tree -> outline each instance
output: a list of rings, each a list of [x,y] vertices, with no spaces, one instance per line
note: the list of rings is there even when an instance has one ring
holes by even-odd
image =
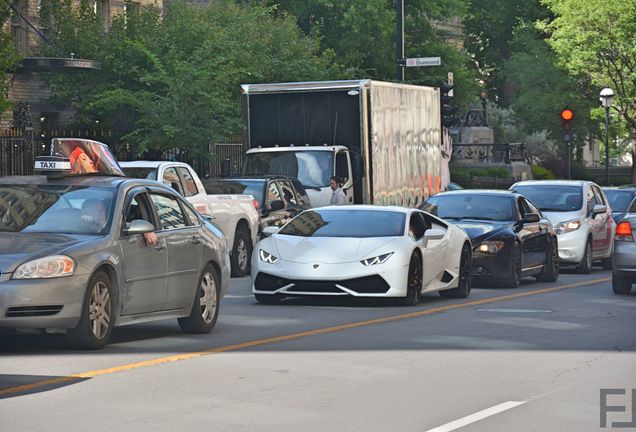
[[[396,75],[396,7],[394,3],[383,0],[354,0],[335,2],[331,0],[269,0],[266,2],[276,8],[281,15],[289,14],[295,17],[300,28],[307,34],[319,40],[321,49],[333,51],[338,62],[344,66],[344,75],[340,78],[369,78],[394,82]],[[460,49],[445,42],[443,36],[433,25],[434,20],[443,21],[463,13],[465,0],[406,0],[405,5],[405,53],[407,57],[441,56],[443,67],[407,68],[406,82],[437,87],[446,79],[446,71],[452,71],[455,75],[455,93],[457,102],[465,107],[477,94],[476,74],[469,66],[470,58]]]
[[[636,162],[636,2],[632,1],[576,0],[542,0],[555,15],[554,19],[543,22],[541,28],[550,33],[549,42],[557,54],[561,63],[576,77],[583,81],[588,81],[599,90],[604,87],[611,87],[617,95],[614,101],[613,109],[620,114],[629,127],[632,144],[632,157]],[[636,164],[632,164],[632,182],[636,182]]]
[[[115,18],[108,34],[100,36],[94,14],[81,19],[82,10],[52,10],[51,16],[56,28],[53,50],[73,51],[78,56],[96,59],[102,63],[102,71],[50,78],[58,102],[75,107],[81,124],[94,125],[95,119],[110,128],[138,155],[149,149],[158,150],[177,148],[196,154],[205,145],[241,130],[239,91],[241,83],[320,79],[339,73],[330,52],[319,53],[317,43],[300,32],[294,20],[288,17],[277,17],[270,8],[256,5],[245,7],[230,1],[218,1],[206,7],[191,7],[174,1],[163,17],[156,8],[142,8],[139,12]],[[70,20],[75,26],[66,26]]]
[[[587,142],[589,130],[597,130],[598,123],[590,120],[591,100],[587,98],[589,94],[588,85],[583,85],[570,77],[567,71],[556,66],[557,60],[555,55],[540,33],[532,26],[523,24],[517,28],[510,44],[511,55],[501,68],[502,73],[512,83],[513,95],[509,105],[522,122],[522,129],[529,135],[535,135],[541,131],[546,131],[552,142],[559,143],[563,154],[566,149],[561,138],[561,121],[560,112],[567,107],[575,113],[573,147],[580,150]]]
[[[0,114],[9,109],[11,105],[7,98],[9,86],[9,80],[6,79],[7,74],[15,70],[18,61],[18,57],[9,32],[5,26],[0,27],[0,74],[3,78],[0,82]],[[4,23],[8,20],[12,13],[10,7],[13,2],[12,0],[0,0],[0,23]]]
[[[482,76],[487,88],[496,101],[504,106],[508,106],[514,96],[512,85],[513,81],[509,79],[502,69],[503,65],[512,57],[514,50],[512,43],[517,28],[525,23],[531,23],[548,15],[548,10],[540,5],[540,0],[468,0],[467,13],[463,20],[467,51],[472,55]]]

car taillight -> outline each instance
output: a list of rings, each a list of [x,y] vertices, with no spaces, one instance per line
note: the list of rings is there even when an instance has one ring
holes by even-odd
[[[253,199],[252,202],[253,205],[256,210],[260,209],[259,208],[259,201],[255,199]]]
[[[634,242],[631,226],[629,222],[623,221],[618,224],[616,229],[615,240],[622,241],[627,241]]]

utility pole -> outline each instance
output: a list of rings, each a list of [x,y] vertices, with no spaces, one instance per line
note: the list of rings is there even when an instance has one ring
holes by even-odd
[[[397,45],[396,50],[397,72],[397,81],[404,81],[405,69],[404,38],[404,0],[397,0],[397,10],[396,29]]]

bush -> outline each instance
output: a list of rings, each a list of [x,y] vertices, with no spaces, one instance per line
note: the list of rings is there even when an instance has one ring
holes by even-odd
[[[546,168],[542,166],[538,165],[532,165],[531,168],[532,168],[533,178],[536,180],[543,180],[556,179],[556,177],[553,172]]]
[[[483,177],[507,179],[512,177],[510,174],[505,168],[497,167],[469,168],[461,166],[457,166],[451,165],[450,169],[451,181],[455,182],[463,187],[468,189],[478,187],[473,180],[474,177]]]

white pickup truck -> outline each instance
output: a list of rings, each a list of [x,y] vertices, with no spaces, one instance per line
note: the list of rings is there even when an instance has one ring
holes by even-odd
[[[228,247],[231,251],[231,259],[232,275],[237,276],[243,276],[249,273],[252,249],[257,240],[259,217],[251,195],[207,195],[203,185],[197,174],[188,164],[168,161],[134,161],[132,162],[120,162],[120,166],[129,177],[157,180],[172,187],[187,199],[200,213],[212,216],[215,222],[226,236]]]

